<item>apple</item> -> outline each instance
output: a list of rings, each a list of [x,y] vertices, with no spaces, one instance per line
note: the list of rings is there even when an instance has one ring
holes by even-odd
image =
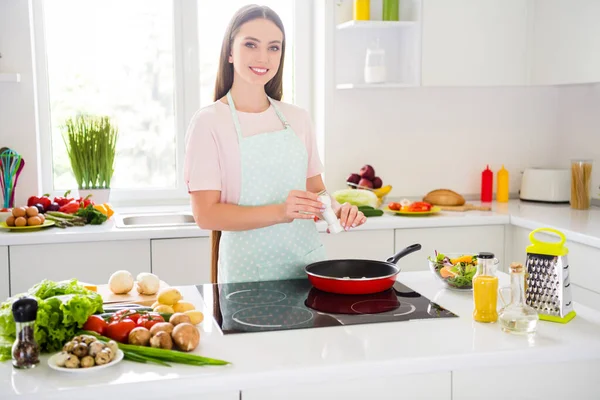
[[[359,174],[362,178],[367,179],[370,181],[374,179],[375,175],[375,171],[371,165],[365,165],[360,169]]]
[[[358,185],[361,186],[369,188],[373,188],[373,184],[371,180],[363,178],[359,181]]]
[[[361,178],[361,176],[357,174],[353,173],[354,174],[349,174],[351,175],[347,178],[347,182],[349,183],[358,184]]]
[[[378,189],[382,187],[383,183],[382,184],[382,179],[379,177],[375,177],[372,181],[373,187],[374,189]]]

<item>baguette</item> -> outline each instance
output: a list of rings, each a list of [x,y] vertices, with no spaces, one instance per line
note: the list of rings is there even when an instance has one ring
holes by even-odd
[[[447,189],[439,189],[429,192],[422,200],[433,205],[444,206],[460,206],[464,205],[466,201],[463,196],[451,190]]]

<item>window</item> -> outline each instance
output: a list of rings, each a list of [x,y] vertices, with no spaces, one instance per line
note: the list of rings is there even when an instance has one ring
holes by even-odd
[[[141,196],[149,200],[187,199],[183,178],[184,138],[187,125],[196,110],[213,102],[213,91],[222,38],[230,18],[239,7],[249,3],[245,0],[216,1],[198,0],[54,0],[50,1],[34,0],[34,11],[42,160],[42,181],[44,192],[61,192],[76,187],[62,137],[62,127],[67,118],[83,113],[109,115],[118,126],[119,135],[113,180],[111,184],[111,201],[123,204]],[[310,1],[267,0],[260,3],[271,7],[281,16],[286,30],[287,43],[284,78],[284,100],[309,108],[307,60],[302,60],[301,69],[297,68],[295,30],[298,23],[308,32]],[[310,39],[303,39],[306,47]]]

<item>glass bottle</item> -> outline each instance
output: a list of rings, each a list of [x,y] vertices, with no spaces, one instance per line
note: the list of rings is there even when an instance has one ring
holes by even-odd
[[[39,347],[34,337],[35,320],[36,320],[38,304],[34,298],[26,297],[22,297],[15,301],[12,306],[13,317],[16,324],[16,338],[12,348],[12,363],[15,368],[22,369],[27,369],[35,367],[39,362]]]
[[[497,307],[498,279],[496,275],[497,261],[494,257],[494,253],[483,252],[478,255],[477,271],[472,281],[473,285],[473,290],[474,306],[473,317],[475,321],[488,323],[492,322],[496,322],[498,318]]]
[[[512,263],[510,266],[511,286],[500,289],[501,302],[505,305],[500,311],[498,319],[503,331],[510,333],[521,334],[532,334],[536,332],[537,324],[539,319],[537,311],[526,304],[525,297],[525,285],[524,269],[523,265],[519,263]],[[505,290],[510,290],[510,303],[507,304],[501,292]]]

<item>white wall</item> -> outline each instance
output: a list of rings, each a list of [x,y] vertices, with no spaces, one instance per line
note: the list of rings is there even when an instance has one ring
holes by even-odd
[[[335,107],[333,127],[326,135],[326,182],[329,188],[342,188],[348,173],[355,172],[364,164],[371,164],[385,183],[392,184],[394,188],[391,196],[421,196],[435,188],[448,188],[465,195],[480,193],[481,172],[488,163],[495,173],[503,163],[510,174],[510,191],[516,193],[520,184],[520,172],[527,166],[551,166],[556,164],[558,134],[557,125],[558,87],[531,87],[527,88],[428,88],[393,90],[338,90],[335,94]]]
[[[592,196],[600,200],[600,84],[593,85],[578,85],[561,87],[559,96],[558,121],[558,129],[560,133],[559,150],[559,158],[565,167],[569,167],[569,161],[573,158],[588,158],[594,160],[592,172]]]
[[[15,195],[15,203],[20,204],[25,203],[28,196],[38,193],[38,180],[39,158],[38,154],[35,92],[35,80],[33,72],[33,48],[30,18],[30,2],[26,0],[15,0],[7,1],[1,0],[0,5],[0,52],[2,56],[0,60],[0,72],[15,72],[21,74],[21,81],[17,83],[0,83],[0,147],[9,147],[21,154],[26,162],[25,166],[19,178]]]

